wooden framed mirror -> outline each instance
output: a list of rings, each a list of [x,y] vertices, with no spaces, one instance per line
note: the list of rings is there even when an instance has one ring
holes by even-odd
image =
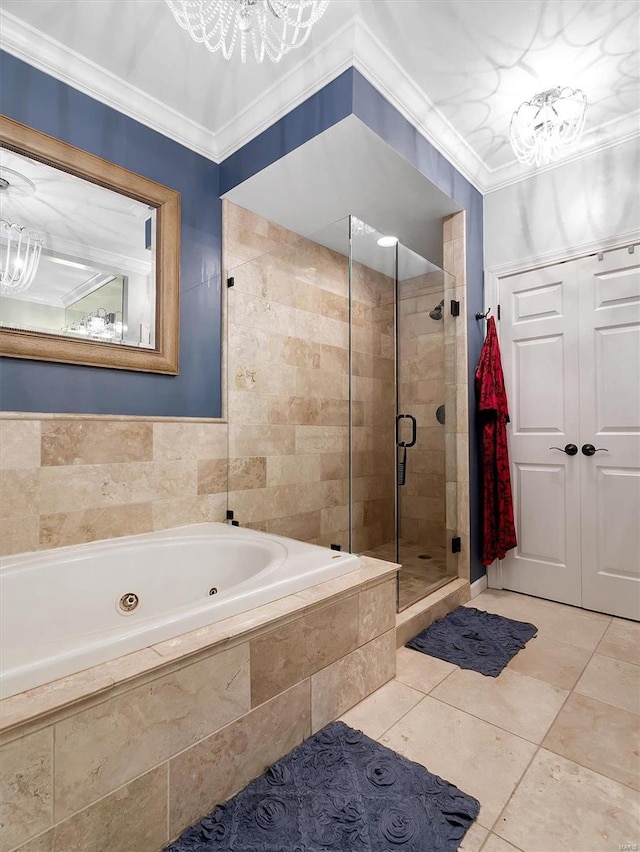
[[[4,356],[170,374],[178,374],[180,242],[180,193],[4,116],[0,120],[0,354]]]

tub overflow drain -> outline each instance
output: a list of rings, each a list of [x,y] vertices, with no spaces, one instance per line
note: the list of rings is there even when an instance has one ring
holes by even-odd
[[[134,593],[125,593],[120,599],[118,603],[119,609],[124,612],[130,612],[134,610],[139,604],[139,600],[138,596]]]

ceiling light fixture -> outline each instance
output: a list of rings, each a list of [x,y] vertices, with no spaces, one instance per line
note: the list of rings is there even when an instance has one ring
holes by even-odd
[[[6,219],[0,217],[0,294],[4,296],[11,296],[26,290],[32,283],[37,272],[43,243],[43,238],[39,236],[26,227],[13,223]]]
[[[382,236],[377,240],[377,244],[382,247],[390,247],[395,246],[398,242],[398,238],[394,236],[389,235],[387,236]]]
[[[529,102],[522,103],[512,117],[510,127],[510,136],[513,149],[519,161],[531,165],[546,164],[562,157],[578,142],[584,127],[587,100],[585,94],[580,90],[567,87],[556,87],[535,95]]]
[[[220,49],[225,59],[229,59],[233,53],[236,43],[240,42],[241,62],[246,63],[247,45],[251,41],[257,62],[262,63],[266,54],[273,62],[279,62],[284,54],[306,43],[313,26],[326,10],[329,0],[165,0],[178,24],[190,34],[194,41],[205,44],[212,53]]]

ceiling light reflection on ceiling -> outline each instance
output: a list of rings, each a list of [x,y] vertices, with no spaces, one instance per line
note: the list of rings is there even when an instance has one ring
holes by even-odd
[[[246,63],[247,43],[251,42],[257,63],[262,63],[266,54],[273,62],[279,62],[284,54],[306,43],[313,26],[326,10],[330,0],[165,0],[178,24],[190,34],[194,41],[205,44],[212,53],[220,49],[225,59],[230,59],[238,40],[240,44],[241,62]]]
[[[387,236],[382,236],[377,240],[377,244],[382,247],[390,247],[395,246],[398,242],[398,238],[394,236],[389,235]]]
[[[567,87],[556,87],[535,95],[529,102],[523,102],[511,118],[510,131],[511,144],[518,160],[528,165],[541,165],[557,160],[570,151],[577,143],[583,131],[587,102],[585,94],[580,90]]]
[[[352,214],[351,219],[351,233],[352,237],[359,236],[368,236],[373,234],[377,231],[375,228],[367,224]]]

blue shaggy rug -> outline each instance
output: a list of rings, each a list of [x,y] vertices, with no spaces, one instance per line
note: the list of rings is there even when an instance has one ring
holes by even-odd
[[[533,624],[514,620],[470,607],[460,606],[428,627],[404,646],[488,676],[496,677],[513,658],[537,632],[537,627]]]
[[[341,722],[333,722],[299,746],[234,797],[185,832],[164,852],[330,852],[454,852],[479,812],[479,802],[454,786]]]

